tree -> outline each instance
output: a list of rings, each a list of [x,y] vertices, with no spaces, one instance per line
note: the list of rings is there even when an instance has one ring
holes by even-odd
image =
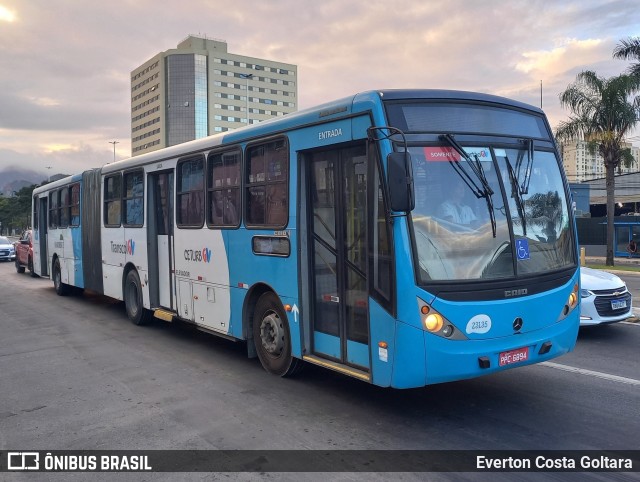
[[[31,203],[32,195],[35,185],[31,185],[23,188],[16,192],[11,197],[0,196],[0,220],[2,232],[6,232],[10,234],[14,229],[21,230],[29,226],[31,217]]]
[[[638,62],[630,66],[627,72],[630,75],[640,76],[640,37],[631,37],[625,40],[621,40],[614,50],[613,55],[614,58],[629,60],[637,60]]]
[[[629,160],[630,153],[624,144],[624,139],[635,127],[638,122],[640,113],[640,76],[624,74],[608,78],[602,78],[592,71],[584,71],[577,75],[575,82],[569,85],[566,90],[559,95],[561,105],[572,112],[568,121],[560,123],[556,131],[556,137],[562,141],[566,141],[584,138],[593,150],[597,150],[604,160],[606,177],[607,207],[607,243],[606,266],[614,266],[613,248],[615,193],[615,169],[621,162]]]

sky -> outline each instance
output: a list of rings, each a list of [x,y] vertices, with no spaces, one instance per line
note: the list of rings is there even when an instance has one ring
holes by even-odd
[[[115,159],[130,158],[130,72],[159,52],[174,48],[190,34],[225,40],[231,53],[298,65],[298,98],[300,110],[366,90],[397,88],[432,88],[474,91],[500,95],[540,107],[541,81],[543,108],[553,128],[570,114],[559,105],[558,95],[584,70],[593,70],[605,78],[625,72],[630,62],[612,59],[612,50],[621,39],[640,35],[640,9],[637,0],[319,0],[161,0],[112,0],[108,2],[80,0],[0,0],[0,171],[13,165],[48,174],[77,172],[113,161],[115,140]]]

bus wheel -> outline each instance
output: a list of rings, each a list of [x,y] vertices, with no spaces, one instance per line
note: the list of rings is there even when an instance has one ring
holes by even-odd
[[[149,321],[150,315],[143,305],[143,301],[142,290],[139,276],[136,270],[130,270],[127,275],[124,286],[124,298],[127,315],[130,320],[137,325],[144,325]]]
[[[58,258],[56,258],[53,265],[53,278],[54,286],[56,293],[60,296],[66,296],[69,291],[69,285],[62,283],[61,278],[61,273],[60,264]]]
[[[262,295],[258,300],[254,314],[252,330],[258,356],[264,369],[270,373],[283,377],[292,375],[299,371],[302,361],[292,358],[290,335],[287,317],[281,305],[279,298],[271,291]]]

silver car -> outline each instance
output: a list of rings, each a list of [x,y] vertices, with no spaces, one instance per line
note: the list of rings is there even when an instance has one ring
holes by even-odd
[[[632,298],[624,281],[617,276],[604,271],[587,268],[580,268],[581,274],[581,295],[580,326],[587,326],[619,322],[632,316]]]
[[[15,248],[13,243],[9,241],[7,237],[0,236],[0,260],[5,261],[15,261]]]

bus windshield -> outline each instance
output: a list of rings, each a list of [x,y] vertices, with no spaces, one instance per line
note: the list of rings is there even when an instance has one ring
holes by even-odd
[[[505,279],[552,271],[575,266],[575,258],[567,199],[558,162],[553,152],[533,149],[533,142],[514,142],[514,148],[493,146],[486,141],[479,145],[463,147],[467,160],[447,142],[436,145],[428,143],[408,148],[412,157],[415,186],[416,208],[411,214],[415,243],[418,278],[421,285],[440,281]],[[469,168],[470,161],[478,166],[475,174]],[[473,184],[486,186],[479,191]],[[477,180],[477,172],[485,179]]]

